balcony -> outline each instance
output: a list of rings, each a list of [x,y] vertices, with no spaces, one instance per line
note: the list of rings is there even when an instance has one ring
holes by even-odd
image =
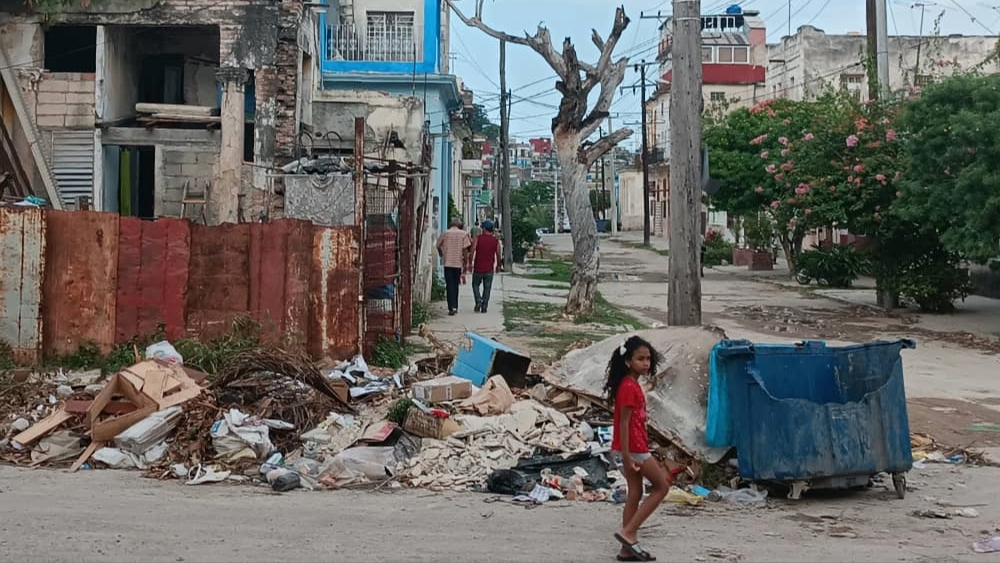
[[[328,60],[336,61],[383,62],[415,62],[420,60],[420,49],[416,39],[422,34],[413,25],[409,25],[400,25],[371,27],[364,33],[359,33],[355,24],[349,23],[326,27],[326,56]]]
[[[355,17],[338,10],[320,13],[318,25],[320,61],[325,80],[341,81],[364,80],[363,74],[370,73],[402,75],[425,74],[436,74],[440,72],[441,11],[437,0],[413,1],[424,6],[413,11],[378,11],[370,10],[358,12],[361,17]],[[327,4],[331,0],[320,0]]]
[[[650,165],[653,165],[666,162],[667,158],[666,150],[663,148],[649,148],[647,150],[649,162]]]

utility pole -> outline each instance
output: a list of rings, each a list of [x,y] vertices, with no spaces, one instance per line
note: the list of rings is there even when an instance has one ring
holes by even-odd
[[[607,201],[606,166],[605,154],[600,157],[600,182],[599,201],[600,213],[603,219],[607,220],[608,216]],[[599,127],[599,137],[603,139],[603,127]]]
[[[649,200],[650,196],[649,177],[649,159],[647,125],[646,99],[646,61],[642,60],[640,64],[635,67],[640,72],[641,104],[642,164],[643,188],[643,199],[644,219],[643,242],[644,246],[650,246],[650,241],[651,228],[650,221],[650,207]],[[699,34],[700,32],[700,15],[699,17]]]
[[[616,169],[615,148],[612,148],[611,153],[612,156],[611,161],[611,218],[612,224],[611,229],[613,234],[618,234],[618,206],[616,188],[616,182],[617,178]],[[612,118],[609,114],[608,119],[608,131],[614,131],[612,120]]]
[[[672,37],[672,75],[669,118],[671,139],[670,150],[669,230],[670,240],[668,304],[668,325],[687,326],[700,325],[702,321],[700,264],[701,165],[702,70],[701,59],[701,0],[673,0]]]
[[[559,168],[558,165],[554,168],[554,175],[553,204],[554,228],[553,233],[558,235],[561,231],[560,211],[559,204]]]
[[[506,41],[500,40],[500,48],[501,130],[502,159],[501,184],[501,203],[502,213],[501,217],[503,241],[503,259],[507,268],[511,268],[513,263],[513,248],[511,220],[509,142],[509,94],[506,84]]]
[[[925,12],[926,4],[922,3],[917,3],[912,6],[915,7],[921,7],[921,12],[919,34],[916,52],[916,59],[913,76],[913,86],[917,86],[917,78],[919,74],[921,51],[923,40],[923,33]]]
[[[885,0],[866,0],[866,12],[868,59],[869,99],[874,100],[887,98],[889,93],[888,47],[887,8]]]
[[[876,0],[876,20],[877,32],[876,37],[877,41],[876,62],[880,94],[880,99],[887,100],[890,95],[889,58],[887,4],[887,0]]]

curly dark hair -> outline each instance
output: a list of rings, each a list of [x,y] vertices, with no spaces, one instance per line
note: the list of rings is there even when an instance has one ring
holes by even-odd
[[[646,340],[638,336],[631,336],[624,343],[625,351],[623,355],[619,347],[615,349],[606,369],[607,379],[604,388],[610,404],[614,403],[619,386],[628,375],[630,370],[626,363],[638,349],[645,347],[650,351],[650,374],[658,373],[659,364],[663,361],[662,355]]]

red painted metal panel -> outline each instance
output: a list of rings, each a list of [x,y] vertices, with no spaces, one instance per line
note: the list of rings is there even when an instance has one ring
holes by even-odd
[[[42,356],[42,328],[43,324],[41,308],[43,275],[45,258],[45,214],[39,209],[0,208],[0,339],[12,348],[14,360],[19,363],[29,364],[37,362]]]
[[[119,226],[118,286],[116,338],[119,343],[137,336],[148,336],[163,326],[167,338],[174,341],[185,335],[185,297],[187,289],[190,248],[190,230],[188,221],[166,218],[151,222],[133,218],[121,218]]]
[[[301,349],[305,348],[308,307],[309,275],[313,235],[311,223],[284,218],[269,224],[254,224],[250,226],[250,314],[262,324],[265,336],[269,341],[279,343],[291,349]]]
[[[359,303],[361,297],[359,293],[361,276],[360,261],[361,233],[358,227],[345,227],[329,228],[315,227],[312,249],[309,310],[308,351],[314,356],[338,359],[351,357],[359,351],[359,325],[362,321]]]
[[[187,307],[187,331],[189,336],[207,339],[229,331],[233,319],[249,314],[250,308],[250,245],[249,224],[228,224],[210,227],[191,224],[190,263],[186,301]]]
[[[44,313],[43,342],[45,354],[66,354],[74,352],[85,342],[95,342],[104,353],[110,351],[115,341],[115,323],[119,226],[119,215],[109,213],[48,211],[46,215],[46,259],[43,292]]]
[[[742,64],[704,64],[702,68],[703,74],[703,82],[706,86],[714,84],[722,85],[761,84],[766,81],[766,68],[761,66]],[[663,75],[663,79],[669,83],[672,79],[672,70]],[[753,92],[749,92],[745,98],[751,98]]]

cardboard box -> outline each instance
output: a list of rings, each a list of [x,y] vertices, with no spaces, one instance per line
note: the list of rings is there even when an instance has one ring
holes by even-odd
[[[424,438],[429,438],[441,440],[461,429],[460,425],[450,418],[439,418],[427,413],[414,406],[409,409],[403,427],[404,430],[414,435]]]
[[[472,384],[469,380],[454,376],[449,376],[430,380],[418,382],[412,385],[413,398],[425,403],[438,403],[465,399],[472,395]]]

